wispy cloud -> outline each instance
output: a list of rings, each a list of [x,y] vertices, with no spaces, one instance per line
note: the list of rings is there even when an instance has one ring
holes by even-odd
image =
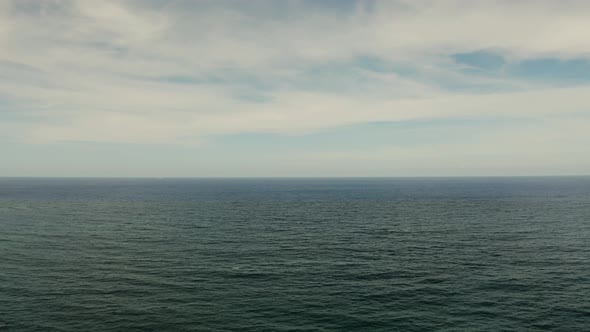
[[[375,122],[495,116],[550,120],[563,127],[563,135],[587,138],[583,128],[590,123],[586,118],[569,128],[562,120],[588,111],[590,44],[585,31],[590,31],[590,4],[586,1],[364,1],[117,1],[17,0],[0,2],[0,140],[33,144],[59,142],[89,142],[167,144],[202,144],[221,136],[245,133],[267,133],[275,135],[304,135],[329,129]],[[489,132],[490,136],[501,138],[501,132]]]

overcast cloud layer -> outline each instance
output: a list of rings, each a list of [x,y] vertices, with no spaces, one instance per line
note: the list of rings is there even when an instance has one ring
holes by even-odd
[[[0,2],[0,147],[3,157],[0,175],[73,176],[345,176],[590,174],[590,1],[148,1],[40,1],[16,0]]]

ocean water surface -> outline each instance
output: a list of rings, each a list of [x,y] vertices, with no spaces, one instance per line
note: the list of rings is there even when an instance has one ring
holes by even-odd
[[[252,179],[74,179],[0,178],[0,330],[23,331],[590,331],[590,177],[520,177],[510,178]]]

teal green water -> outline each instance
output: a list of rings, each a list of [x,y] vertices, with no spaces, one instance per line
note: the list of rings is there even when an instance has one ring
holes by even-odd
[[[0,179],[0,330],[19,331],[590,331],[590,177],[562,178],[457,178],[375,179]]]

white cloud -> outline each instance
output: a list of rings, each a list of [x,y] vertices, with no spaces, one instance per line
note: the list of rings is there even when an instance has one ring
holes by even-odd
[[[445,68],[446,55],[482,49],[494,49],[512,59],[541,57],[586,58],[590,55],[590,42],[584,31],[590,31],[590,3],[583,1],[381,1],[372,6],[359,6],[353,11],[312,10],[302,3],[290,2],[290,13],[268,9],[270,3],[252,2],[257,8],[248,11],[248,5],[231,2],[202,2],[178,1],[150,7],[143,1],[55,1],[4,1],[0,7],[0,66],[0,99],[7,101],[9,110],[20,113],[21,120],[2,126],[20,129],[5,131],[12,139],[30,142],[76,141],[150,143],[200,142],[208,136],[252,132],[264,132],[293,135],[364,122],[474,116],[539,117],[587,111],[588,88],[540,89],[537,85],[515,80],[504,82],[491,78],[473,78]],[[397,63],[406,63],[462,80],[464,84],[485,82],[506,84],[527,91],[481,94],[450,92],[437,85],[394,74],[359,72],[349,80],[366,79],[376,82],[371,91],[304,91],[283,84],[309,74],[302,70],[314,65],[349,61],[364,54]],[[228,68],[262,77],[271,87],[263,91],[266,102],[253,102],[236,97],[237,92],[254,93],[253,83],[231,81],[236,77],[223,73]],[[176,84],[159,78],[175,76],[205,78],[200,84]],[[229,80],[221,84],[208,81],[209,76],[221,76]],[[0,113],[0,122],[10,121]]]

